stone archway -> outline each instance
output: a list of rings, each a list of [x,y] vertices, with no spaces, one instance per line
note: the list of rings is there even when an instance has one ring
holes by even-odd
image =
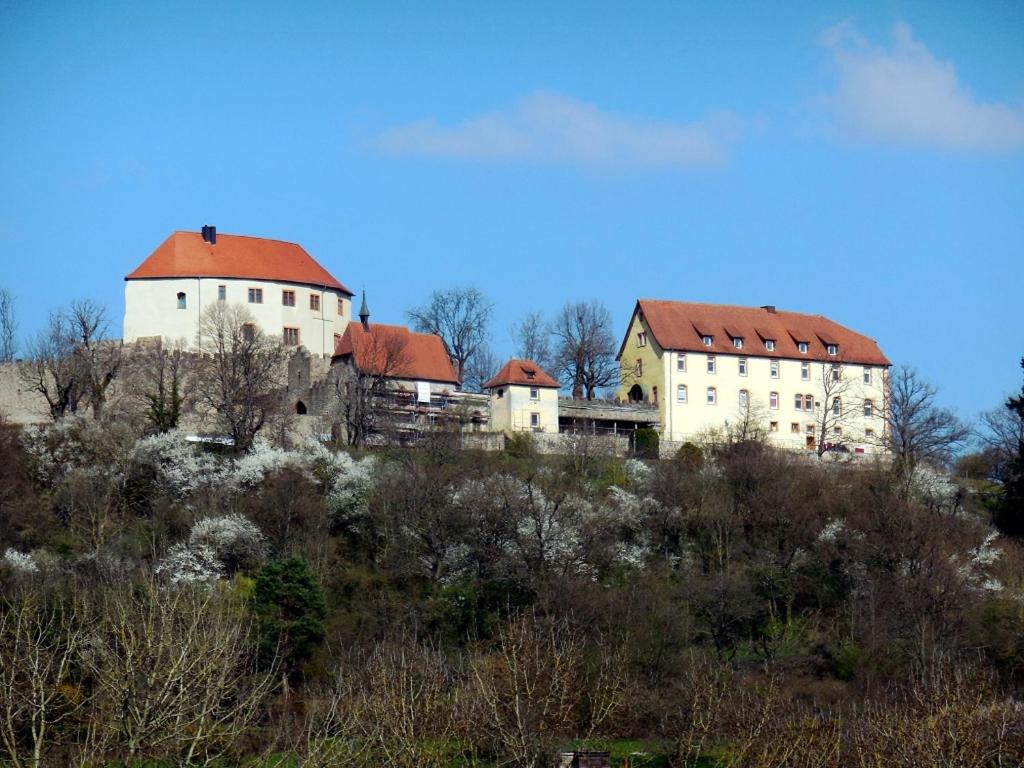
[[[307,415],[307,408],[303,401],[300,400],[296,403],[295,410],[298,415]]]
[[[644,402],[644,395],[642,387],[638,384],[634,384],[630,389],[627,396],[630,402]]]

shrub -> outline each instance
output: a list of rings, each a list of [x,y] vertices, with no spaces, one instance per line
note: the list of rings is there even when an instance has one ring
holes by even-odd
[[[659,435],[653,428],[638,428],[634,433],[634,441],[633,452],[635,457],[646,459],[659,459]]]

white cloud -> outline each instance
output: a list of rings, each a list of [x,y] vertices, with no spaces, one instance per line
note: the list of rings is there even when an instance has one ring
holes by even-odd
[[[603,110],[592,104],[559,93],[541,92],[524,97],[509,110],[488,112],[451,126],[442,125],[430,117],[387,130],[372,139],[371,146],[389,154],[426,156],[493,161],[516,160],[541,163],[606,168],[676,168],[716,164],[725,161],[727,143],[735,138],[737,120],[729,113],[719,113],[695,123],[678,123],[627,116]]]
[[[959,80],[952,62],[938,60],[928,48],[913,38],[910,28],[904,23],[894,24],[891,47],[878,47],[860,35],[852,21],[847,20],[827,30],[822,36],[821,43],[830,53],[839,72],[838,86],[828,99],[842,129],[857,138],[888,143],[920,144],[949,149],[973,151],[1007,152],[1024,149],[1024,108],[979,101]]]

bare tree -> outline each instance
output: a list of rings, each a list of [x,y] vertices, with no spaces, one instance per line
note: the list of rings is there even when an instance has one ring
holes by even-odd
[[[200,319],[199,336],[204,353],[197,361],[195,390],[198,403],[216,415],[220,427],[232,438],[235,452],[240,453],[250,449],[259,431],[280,408],[279,392],[284,385],[287,351],[281,342],[264,334],[256,325],[250,313],[241,305],[217,302],[206,309]]]
[[[11,764],[17,768],[41,765],[53,740],[53,730],[62,721],[74,716],[84,703],[84,697],[74,695],[72,676],[84,635],[82,618],[71,604],[48,604],[44,597],[35,593],[26,592],[15,596],[0,608],[0,712],[0,738]]]
[[[480,346],[467,363],[462,386],[464,390],[472,392],[482,392],[484,383],[499,371],[501,363],[487,344]]]
[[[47,324],[31,342],[27,351],[27,362],[20,370],[21,380],[31,390],[39,393],[46,400],[51,417],[56,421],[71,413],[76,413],[84,393],[84,387],[74,354],[75,343],[70,321],[65,312],[55,311],[50,313]]]
[[[83,660],[95,686],[95,715],[86,750],[95,758],[114,757],[133,762],[145,757],[174,758],[182,764],[210,763],[236,742],[255,718],[262,703],[276,682],[276,671],[255,669],[252,661],[257,656],[253,629],[238,606],[231,604],[230,596],[213,590],[182,587],[168,590],[149,584],[109,594]]]
[[[393,411],[392,392],[388,384],[410,364],[410,353],[407,347],[407,337],[388,328],[374,327],[372,331],[359,336],[359,347],[338,371],[335,381],[335,408],[339,421],[344,425],[346,441],[351,446],[362,446],[370,435],[384,430],[388,415]]]
[[[938,406],[936,402],[937,390],[913,368],[901,366],[890,372],[888,397],[884,411],[888,446],[897,460],[900,471],[909,472],[920,462],[941,463],[947,461],[954,451],[969,438],[970,430],[950,411]]]
[[[551,346],[551,331],[541,312],[530,312],[514,325],[512,331],[516,344],[516,355],[521,358],[534,361],[545,370],[553,369]]]
[[[18,325],[15,308],[15,298],[8,288],[0,288],[0,363],[13,361],[17,351],[17,341],[16,337]]]
[[[406,314],[417,331],[439,335],[442,340],[447,353],[454,364],[460,381],[464,379],[467,364],[478,350],[486,344],[489,334],[489,326],[493,313],[493,305],[477,288],[470,286],[453,288],[446,291],[435,291],[425,305],[408,310]]]
[[[594,399],[598,389],[619,383],[620,370],[615,358],[616,352],[615,341],[612,335],[612,322],[610,313],[604,305],[595,300],[588,302],[567,303],[556,317],[552,326],[552,333],[556,343],[554,355],[558,372],[564,384],[571,389],[574,398]]]
[[[843,429],[852,421],[857,405],[852,399],[855,393],[852,377],[848,377],[843,363],[821,364],[818,392],[811,397],[821,396],[821,400],[815,402],[815,426],[817,433],[816,452],[820,456],[830,449],[844,444]]]
[[[105,307],[90,299],[73,301],[67,311],[68,325],[73,336],[75,365],[84,392],[92,408],[95,419],[101,418],[109,387],[118,375],[123,363],[123,345],[121,341],[108,339],[109,323]]]

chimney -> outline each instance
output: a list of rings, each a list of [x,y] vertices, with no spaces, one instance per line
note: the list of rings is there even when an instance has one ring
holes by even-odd
[[[202,228],[202,236],[204,241],[212,245],[216,245],[216,227],[211,225],[204,225]]]
[[[365,290],[362,290],[362,301],[359,315],[363,330],[369,333],[369,312],[366,299]]]
[[[776,313],[776,306],[774,305],[762,305],[760,308],[770,313]]]

